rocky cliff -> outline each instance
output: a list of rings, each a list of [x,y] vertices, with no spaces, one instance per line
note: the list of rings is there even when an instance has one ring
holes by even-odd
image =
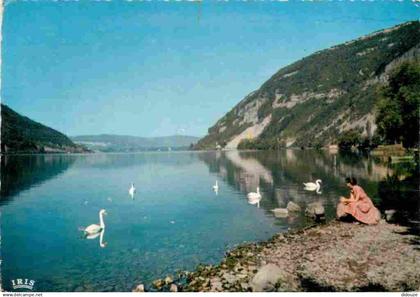
[[[404,61],[411,60],[420,61],[420,21],[413,21],[373,33],[345,43],[315,53],[279,70],[257,90],[248,95],[214,125],[208,130],[208,134],[197,143],[196,149],[212,149],[219,145],[226,148],[236,148],[243,140],[252,140],[257,143],[263,143],[269,146],[311,146],[335,143],[341,132],[354,129],[366,136],[372,136],[376,130],[374,105],[379,96],[379,87],[387,82],[389,72]]]

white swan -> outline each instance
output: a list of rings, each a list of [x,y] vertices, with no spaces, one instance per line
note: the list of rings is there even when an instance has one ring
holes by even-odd
[[[304,189],[310,191],[314,191],[316,190],[318,192],[320,188],[320,183],[322,183],[322,182],[319,178],[315,183],[311,182],[306,183],[302,183],[304,184]]]
[[[247,197],[248,199],[248,203],[253,205],[256,204],[259,209],[259,204],[262,197],[259,190],[259,187],[257,187],[257,192],[252,192],[248,193]]]
[[[257,187],[257,192],[251,192],[247,194],[247,198],[250,200],[257,199],[261,199],[261,196],[259,187]]]
[[[101,232],[90,234],[88,234],[84,237],[87,239],[92,240],[90,239],[94,239],[98,237],[99,237],[102,232],[101,230]]]
[[[87,236],[93,235],[102,231],[105,227],[104,221],[103,219],[103,215],[106,215],[107,213],[105,209],[101,209],[99,213],[100,225],[94,224],[92,224],[87,227],[83,230]],[[97,236],[93,237],[94,238]]]
[[[219,189],[218,183],[217,179],[214,186],[213,184],[213,190],[217,193]]]
[[[136,188],[134,187],[134,183],[132,183],[130,188],[128,192],[129,192],[129,195],[133,198],[136,191]]]

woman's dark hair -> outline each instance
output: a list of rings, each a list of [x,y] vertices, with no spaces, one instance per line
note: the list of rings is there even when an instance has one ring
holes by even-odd
[[[355,185],[357,185],[357,181],[356,178],[352,177],[346,177],[346,180],[345,178],[346,183],[349,183],[354,186]]]

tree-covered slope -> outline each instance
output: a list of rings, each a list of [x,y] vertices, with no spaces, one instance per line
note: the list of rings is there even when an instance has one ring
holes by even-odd
[[[389,71],[402,62],[408,60],[419,60],[420,45],[420,22],[413,21],[368,35],[315,53],[281,69],[258,89],[247,96],[213,126],[208,131],[208,135],[199,141],[196,147],[197,149],[215,148],[217,143],[228,148],[234,148],[246,141],[268,147],[285,146],[311,146],[335,143],[340,133],[353,129],[358,130],[363,135],[370,137],[374,134],[376,129],[374,111],[374,105],[378,98],[378,87],[382,84],[386,83]]]
[[[1,104],[1,149],[2,153],[37,153],[60,152],[85,152],[87,150],[81,146],[75,144],[65,135],[51,128],[41,124],[19,114],[4,104]]]

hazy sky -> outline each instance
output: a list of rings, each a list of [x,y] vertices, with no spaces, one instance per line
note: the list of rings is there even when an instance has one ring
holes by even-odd
[[[282,2],[227,2],[205,1],[201,3],[154,1],[149,2],[93,1],[70,2],[66,1],[12,1],[6,6],[3,26],[2,101],[20,113],[69,135],[110,133],[143,136],[160,136],[177,134],[205,135],[208,128],[250,92],[256,89],[279,69],[311,53],[383,28],[407,21],[419,19],[420,9],[413,1],[391,2],[382,1]]]

